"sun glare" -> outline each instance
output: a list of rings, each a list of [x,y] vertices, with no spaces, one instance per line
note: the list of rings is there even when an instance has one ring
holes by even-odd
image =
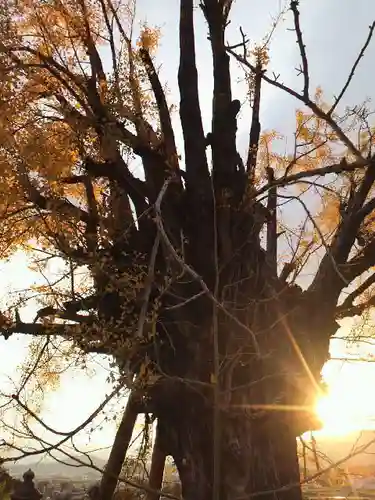
[[[361,391],[358,387],[333,387],[327,395],[321,397],[316,404],[316,412],[323,424],[322,433],[333,435],[345,435],[357,430],[374,428],[375,406],[375,402],[368,392]]]

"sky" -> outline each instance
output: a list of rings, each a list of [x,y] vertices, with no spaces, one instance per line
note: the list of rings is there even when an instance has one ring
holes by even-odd
[[[301,0],[301,21],[309,60],[312,88],[318,85],[322,87],[327,98],[339,92],[368,33],[368,26],[375,18],[375,2],[371,0]],[[330,397],[320,405],[320,412],[327,422],[327,433],[334,433],[338,428],[337,422],[351,407],[352,413],[349,418],[366,427],[372,427],[372,421],[375,417],[375,404],[369,403],[375,381],[375,363],[332,361],[324,368],[324,374],[330,386]],[[66,432],[84,420],[101,401],[110,388],[106,380],[109,369],[107,360],[97,358],[90,363],[90,375],[79,369],[63,374],[59,389],[48,395],[45,400],[43,416],[51,425]],[[179,2],[175,0],[138,0],[137,15],[139,19],[160,27],[162,31],[161,45],[156,58],[161,66],[161,77],[170,90],[168,102],[178,104],[177,81],[178,55],[178,22]],[[240,26],[252,42],[260,41],[269,31],[273,16],[277,15],[283,3],[278,0],[237,0],[234,4],[228,34],[229,43],[236,43],[240,40],[239,31]],[[280,80],[300,90],[302,84],[294,69],[299,65],[298,50],[293,33],[287,29],[291,27],[289,14],[276,31],[271,48],[270,70],[280,75]],[[275,129],[287,135],[293,131],[296,103],[276,89],[266,86],[263,90],[261,121],[263,129]],[[209,131],[212,89],[210,48],[207,39],[207,30],[199,12],[196,32],[201,103],[205,127]],[[14,336],[7,341],[0,340],[1,357],[0,376],[0,391],[7,394],[11,392],[9,377],[16,378],[15,368],[22,362],[27,352],[27,339]],[[374,96],[375,67],[372,63],[375,55],[375,40],[361,64],[346,96],[344,105],[352,105]],[[25,287],[31,282],[36,282],[39,278],[27,270],[24,255],[17,254],[9,264],[0,265],[1,285],[3,294]],[[345,336],[353,325],[347,321],[331,344],[331,356],[336,357],[351,356],[358,357],[375,354],[375,345],[346,347],[340,336]],[[115,423],[107,424],[102,429],[92,433],[90,440],[83,435],[78,442],[83,446],[104,447],[111,445],[115,430]],[[244,152],[247,148],[250,110],[244,105],[239,123],[238,142],[240,152]],[[233,97],[242,99],[244,95],[243,75],[233,61]],[[177,116],[174,123],[178,131],[179,126]],[[351,422],[344,422],[341,431]]]

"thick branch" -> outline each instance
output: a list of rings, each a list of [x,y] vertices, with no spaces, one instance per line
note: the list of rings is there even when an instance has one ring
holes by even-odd
[[[361,250],[357,255],[347,262],[346,266],[343,266],[341,271],[349,283],[375,265],[375,238],[363,248]]]
[[[355,305],[353,304],[345,309],[338,307],[336,313],[339,318],[346,317],[360,316],[361,315],[366,311],[367,311],[372,308],[375,307],[375,296],[374,296],[369,299],[370,300]]]
[[[375,208],[375,196],[374,198],[367,202],[358,213],[358,217],[363,221],[367,216],[371,214],[371,213]]]
[[[60,103],[60,109],[56,111],[60,111],[68,124],[75,133],[79,129],[85,132],[92,126],[92,120],[83,114],[78,111],[62,94],[56,93],[54,95],[55,99]]]
[[[231,81],[230,72],[230,60],[226,50],[224,36],[231,2],[227,2],[228,8],[226,9],[222,3],[211,0],[205,0],[201,5],[204,14],[208,24],[213,60],[213,75],[214,81],[213,98],[212,121],[212,139],[211,143],[213,162],[213,169],[215,176],[215,183],[218,188],[228,188],[228,177],[235,172],[237,164],[236,135],[237,129],[237,116],[240,106],[238,101],[232,101]]]
[[[163,136],[163,138],[167,160],[173,168],[178,168],[178,157],[174,134],[169,110],[164,91],[161,84],[153,63],[149,53],[146,49],[140,49],[140,55],[144,64],[154,95],[158,109],[161,129]]]
[[[118,183],[130,197],[135,207],[138,219],[150,208],[146,200],[148,194],[145,182],[133,176],[120,154],[117,154],[117,161],[97,162],[87,158],[84,165],[86,170],[93,176],[107,178]]]
[[[138,397],[136,393],[133,390],[130,395],[121,421],[116,434],[99,488],[99,500],[108,500],[112,499],[123,465],[130,442],[136,420],[140,407]]]
[[[35,318],[33,322],[34,324],[39,319],[49,317],[55,317],[68,320],[73,321],[80,324],[84,323],[89,325],[93,323],[96,319],[95,317],[88,315],[77,314],[77,312],[73,312],[70,310],[58,310],[51,306],[48,306],[38,310]]]
[[[181,0],[180,5],[180,62],[178,74],[178,80],[180,95],[180,116],[184,141],[186,170],[187,182],[193,189],[199,187],[202,183],[208,186],[209,182],[209,173],[205,149],[206,149],[199,98],[198,83],[198,75],[196,65],[196,59],[194,33],[193,8],[193,0]]]
[[[106,82],[106,77],[101,59],[98,51],[92,36],[89,21],[87,9],[85,2],[85,0],[79,0],[78,2],[81,8],[83,16],[85,28],[85,33],[84,42],[86,46],[89,57],[91,69],[91,77],[96,84],[96,77],[99,81],[99,86]]]
[[[119,82],[119,74],[117,61],[116,46],[114,32],[111,25],[111,21],[108,14],[106,5],[104,0],[99,0],[101,7],[109,39],[109,43],[111,50],[112,66],[114,78],[114,82],[116,91],[116,95],[118,102],[122,104],[122,97]]]
[[[367,302],[358,305],[354,305],[354,301],[371,286],[375,283],[375,273],[370,276],[360,285],[353,291],[347,296],[341,305],[337,307],[336,311],[340,316],[344,316],[347,314],[351,316],[353,311],[361,311],[354,314],[359,314],[365,309],[365,305]],[[374,299],[369,299],[372,300],[374,306],[375,297]]]
[[[52,324],[45,325],[34,323],[27,323],[19,322],[9,326],[0,327],[0,335],[7,339],[13,334],[23,334],[37,336],[43,336],[52,335],[61,336],[67,338],[73,338],[82,336],[82,325]]]
[[[153,448],[150,471],[149,478],[149,487],[153,490],[155,490],[155,493],[149,492],[146,497],[146,500],[159,500],[160,496],[158,492],[161,490],[162,486],[165,464],[166,458],[166,454],[163,448],[160,435],[159,424],[157,424],[156,429],[156,435],[154,443]]]
[[[26,166],[23,163],[22,159],[20,159],[18,171],[19,173],[19,178],[29,200],[36,205],[39,209],[49,211],[55,211],[63,215],[73,216],[79,221],[85,222],[86,224],[90,224],[90,214],[69,202],[69,201],[57,198],[47,197],[41,194],[30,179],[28,173]]]
[[[85,189],[86,193],[87,203],[90,215],[90,222],[86,226],[85,236],[88,250],[91,255],[94,255],[95,250],[97,247],[97,230],[99,222],[99,218],[98,209],[93,186],[92,181],[89,176],[83,176],[83,182]]]
[[[268,183],[257,190],[255,195],[259,196],[268,191],[271,187],[276,186],[281,187],[290,185],[298,182],[303,179],[311,177],[322,176],[333,174],[338,174],[344,172],[351,172],[359,169],[363,169],[370,164],[371,160],[361,158],[351,163],[344,161],[324,167],[298,172],[288,176],[284,176],[274,180],[271,184]]]
[[[344,265],[347,261],[356,238],[361,224],[364,218],[370,209],[372,210],[373,203],[369,202],[366,207],[366,210],[361,209],[374,182],[375,178],[375,171],[374,158],[371,162],[366,171],[363,180],[349,205],[335,234],[332,244],[321,262],[317,273],[310,288],[311,292],[319,294],[325,288],[327,280],[330,284],[330,298],[333,302],[338,298],[341,291],[346,285],[342,278],[343,274],[337,272],[339,266]],[[335,263],[334,267],[332,259]]]
[[[261,130],[260,119],[261,86],[262,81],[261,70],[262,72],[261,63],[256,66],[257,72],[254,76],[254,86],[253,93],[254,91],[252,111],[252,118],[250,130],[249,147],[247,161],[247,170],[249,178],[248,181],[252,186],[254,182],[255,172],[260,134]]]
[[[270,267],[273,276],[277,276],[277,189],[274,185],[268,192],[268,198],[267,207],[269,214],[267,222],[267,260]],[[267,171],[269,183],[272,183],[274,178],[274,172],[272,168],[268,168]]]

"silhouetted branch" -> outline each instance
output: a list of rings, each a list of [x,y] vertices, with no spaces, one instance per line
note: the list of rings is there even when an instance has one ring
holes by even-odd
[[[212,138],[211,143],[215,186],[221,190],[235,171],[237,164],[236,136],[237,128],[237,114],[239,110],[239,101],[232,101],[230,70],[230,61],[226,50],[224,37],[227,20],[232,2],[225,2],[225,9],[222,3],[211,0],[204,0],[200,5],[208,25],[213,61],[213,79],[214,85],[212,107]]]
[[[336,121],[328,113],[323,110],[314,102],[285,85],[281,83],[276,79],[273,79],[267,76],[265,72],[261,74],[263,80],[273,86],[287,93],[310,108],[315,115],[325,121],[331,128],[342,142],[355,157],[359,159],[364,159],[361,153],[356,147],[347,135],[343,131]],[[254,73],[256,73],[256,69],[254,65],[249,62],[248,60],[231,49],[227,46],[227,51],[238,61]]]
[[[300,13],[298,8],[299,2],[298,0],[292,0],[290,3],[290,7],[293,13],[294,20],[294,24],[297,37],[297,41],[300,51],[302,62],[302,72],[304,80],[303,93],[304,98],[308,101],[309,99],[309,74],[308,61],[306,53],[306,48],[304,44],[300,22]]]
[[[260,116],[261,88],[262,79],[261,72],[263,72],[260,61],[256,68],[257,72],[253,75],[253,86],[254,84],[253,93],[252,116],[250,131],[248,155],[247,158],[247,172],[249,177],[248,180],[250,186],[252,186],[254,182],[255,171],[260,135],[261,131]]]
[[[138,413],[141,409],[139,397],[133,389],[129,396],[126,407],[116,434],[99,488],[99,498],[103,500],[111,499],[115,490],[119,476],[121,472],[125,458],[132,436]]]
[[[365,209],[361,209],[372,187],[375,180],[375,160],[373,157],[369,162],[362,181],[352,198],[351,202],[336,231],[330,248],[330,252],[323,257],[310,288],[313,292],[318,294],[322,292],[328,279],[330,283],[330,297],[337,299],[340,292],[347,283],[345,279],[345,274],[338,269],[347,262],[353,245],[357,237],[359,229],[365,216],[372,210],[375,205],[375,200],[368,203]],[[331,266],[334,260],[336,266]]]
[[[149,53],[146,49],[142,48],[140,50],[140,55],[145,67],[153,92],[157,106],[160,120],[160,125],[163,136],[163,139],[167,160],[170,164],[171,168],[175,169],[179,169],[177,151],[173,129],[169,110],[164,91],[161,84],[152,60]]]
[[[362,158],[350,163],[345,161],[341,161],[338,163],[314,169],[311,169],[275,179],[272,184],[268,183],[260,188],[255,192],[255,196],[259,196],[270,189],[273,186],[281,187],[290,185],[298,182],[302,179],[312,177],[323,176],[331,174],[338,174],[344,172],[352,172],[358,169],[363,169],[371,164],[371,160]]]
[[[156,428],[156,434],[154,442],[153,447],[149,477],[149,485],[152,490],[157,491],[161,491],[163,479],[166,457],[165,451],[164,451],[160,434],[159,426],[157,423]],[[159,500],[160,496],[158,493],[149,492],[147,496],[146,495],[146,500]]]
[[[209,174],[205,148],[206,149],[199,98],[198,83],[198,77],[196,65],[193,12],[193,0],[180,0],[180,22],[179,29],[180,51],[180,61],[178,73],[178,82],[180,93],[180,116],[184,141],[187,183],[195,190],[201,182],[209,190]]]
[[[348,261],[346,265],[342,266],[342,272],[346,278],[348,282],[352,281],[356,278],[364,273],[374,265],[375,265],[375,239],[372,239],[369,243],[358,252],[358,254]]]
[[[123,387],[123,383],[119,383],[112,391],[92,413],[80,425],[68,432],[61,432],[54,429],[48,425],[30,409],[25,404],[21,403],[17,396],[12,397],[18,402],[26,412],[29,415],[33,418],[45,429],[57,436],[64,436],[56,444],[52,444],[47,447],[40,450],[35,450],[26,452],[21,455],[17,456],[5,457],[2,462],[17,461],[27,456],[37,456],[52,450],[58,449],[70,439],[84,429],[97,417],[104,408],[119,392]],[[19,451],[23,450],[19,447],[12,445],[11,446]]]
[[[13,334],[22,334],[40,336],[52,335],[56,335],[68,338],[73,338],[82,335],[82,329],[81,325],[54,324],[46,325],[39,324],[33,323],[22,323],[15,324],[8,327],[4,327],[0,328],[0,334],[4,336],[4,337],[8,337]]]
[[[354,64],[353,65],[346,82],[338,96],[335,99],[335,101],[327,113],[328,115],[332,115],[348,88],[354,76],[355,72],[369,45],[373,36],[374,31],[375,27],[375,21],[370,26],[368,35],[364,44]]]
[[[269,216],[267,222],[267,259],[273,276],[277,276],[277,189],[274,185],[268,192],[267,208],[269,213]],[[268,166],[267,173],[269,184],[272,184],[274,179],[274,172],[272,168]]]
[[[336,310],[338,315],[343,316],[346,314],[351,315],[355,311],[355,314],[359,314],[365,309],[367,302],[364,302],[355,306],[354,301],[371,286],[375,283],[375,272],[366,279],[346,297],[342,304],[339,305]]]

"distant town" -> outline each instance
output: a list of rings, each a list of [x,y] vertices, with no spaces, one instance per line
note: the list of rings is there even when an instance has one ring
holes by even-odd
[[[300,462],[300,469],[304,500],[320,500],[324,499],[341,500],[349,497],[353,500],[360,499],[364,500],[375,499],[375,447],[371,446],[362,453],[355,453],[365,444],[370,442],[374,437],[374,432],[364,431],[358,435],[336,440],[330,439],[320,441],[317,454],[312,453],[311,448],[305,458],[301,453]],[[20,461],[5,468],[12,480],[20,483],[23,479],[25,472],[30,471],[35,475],[33,482],[42,500],[95,500],[95,496],[101,477],[100,470],[104,470],[106,463],[106,456],[94,456],[93,461],[97,469],[89,467],[79,467],[49,459]],[[124,468],[123,476],[141,485],[148,483],[148,464],[134,458],[128,458]],[[166,465],[162,492],[171,493],[177,497],[181,497],[181,489],[177,472],[174,463],[170,462]],[[130,487],[124,482],[119,482],[115,496],[115,500],[142,500],[145,496],[145,490]],[[0,500],[10,500],[10,489],[0,492]],[[350,455],[349,460],[341,460]]]

